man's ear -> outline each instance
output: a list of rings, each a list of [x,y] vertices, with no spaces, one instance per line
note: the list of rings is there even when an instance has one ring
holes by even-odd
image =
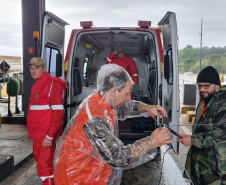
[[[48,71],[47,70],[47,67],[44,67],[44,72]]]
[[[116,96],[118,94],[116,93],[120,93],[119,92],[117,88],[113,88],[112,91],[112,96]]]

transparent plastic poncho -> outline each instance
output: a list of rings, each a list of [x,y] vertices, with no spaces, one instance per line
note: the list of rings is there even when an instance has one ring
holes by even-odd
[[[126,102],[121,106],[118,107],[115,105],[117,101],[112,94],[115,89],[119,90],[124,88],[127,83],[134,84],[126,70],[119,66],[114,64],[107,64],[102,66],[98,73],[97,82],[97,89],[92,92],[92,94],[85,98],[76,111],[74,115],[68,123],[63,133],[58,142],[54,158],[54,180],[56,185],[61,184],[78,184],[119,185],[121,181],[122,170],[132,168],[151,160],[156,156],[157,150],[154,145],[154,142],[150,143],[145,142],[148,138],[148,137],[138,140],[134,144],[124,145],[118,137],[119,133],[118,126],[118,120],[124,120],[133,117],[147,116],[149,113],[141,113],[137,110],[141,103],[132,100]]]

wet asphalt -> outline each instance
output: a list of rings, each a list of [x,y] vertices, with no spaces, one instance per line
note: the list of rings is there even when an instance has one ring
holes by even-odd
[[[164,162],[163,159],[163,155],[168,148],[167,144],[166,146],[162,146],[158,154],[155,159],[149,162],[139,166],[133,169],[123,171],[121,185],[159,185],[157,184],[164,185],[188,185],[189,181],[185,180],[182,176],[184,162],[184,158],[180,155],[174,154],[174,152],[169,150],[164,156]],[[8,178],[0,184],[1,185],[41,185],[42,183],[37,174],[36,167],[36,163],[33,158],[28,161],[25,165],[15,172]],[[177,160],[181,160],[175,162],[172,155],[176,155]],[[161,173],[161,169],[162,168],[162,176]],[[163,169],[162,165],[163,163]]]

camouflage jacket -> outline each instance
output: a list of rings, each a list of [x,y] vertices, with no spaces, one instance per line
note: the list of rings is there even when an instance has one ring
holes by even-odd
[[[226,185],[226,87],[222,87],[224,88],[219,89],[217,93],[212,97],[207,106],[199,120],[199,118],[204,101],[202,100],[199,104],[197,108],[195,122],[193,126],[192,137],[192,144],[193,144],[190,148],[188,153],[185,167],[192,181],[194,185]],[[184,171],[184,177],[188,178],[187,173]]]

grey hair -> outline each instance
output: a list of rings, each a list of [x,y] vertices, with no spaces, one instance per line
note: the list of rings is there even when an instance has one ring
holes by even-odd
[[[124,88],[126,84],[129,79],[127,74],[123,71],[116,71],[114,72],[113,72],[107,76],[105,77],[104,82],[103,82],[100,90],[104,92],[106,92],[110,90],[110,89],[114,87],[118,89],[119,93]]]

